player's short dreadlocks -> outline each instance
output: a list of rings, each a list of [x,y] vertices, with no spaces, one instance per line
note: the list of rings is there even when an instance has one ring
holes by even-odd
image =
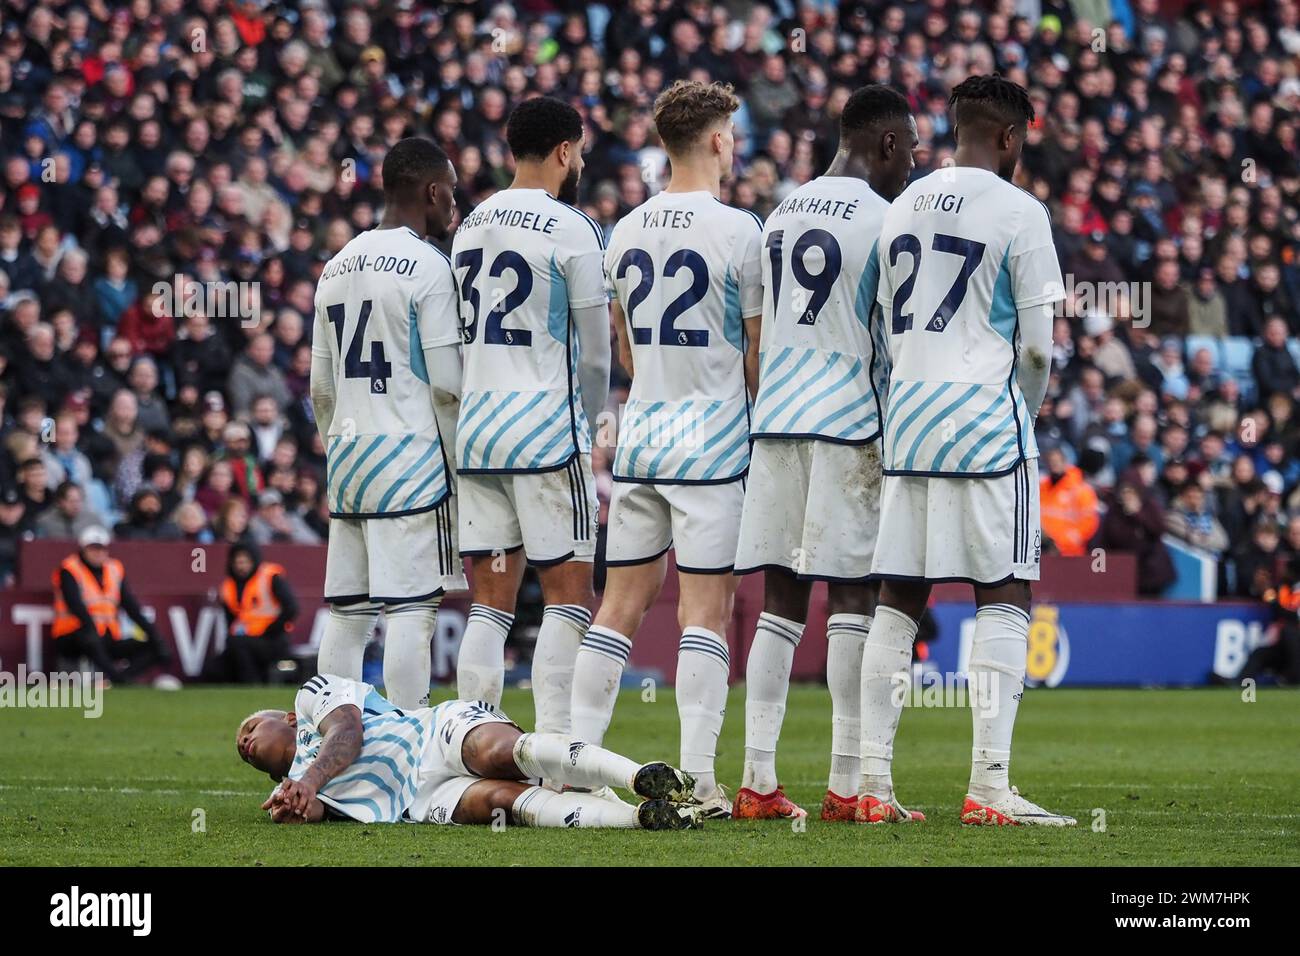
[[[949,99],[949,105],[953,112],[957,125],[987,123],[999,126],[1014,125],[1027,125],[1035,120],[1035,112],[1026,90],[1018,84],[1004,78],[998,72],[986,75],[969,77],[954,88]]]

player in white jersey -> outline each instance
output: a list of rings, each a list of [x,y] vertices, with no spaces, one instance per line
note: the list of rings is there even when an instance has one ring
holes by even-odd
[[[568,733],[573,664],[588,625],[598,513],[590,451],[595,422],[608,397],[610,354],[608,309],[603,272],[603,235],[596,223],[569,203],[575,200],[582,167],[583,124],[577,110],[558,100],[539,96],[516,106],[505,130],[517,166],[512,186],[491,196],[465,217],[454,238],[452,258],[460,297],[465,369],[456,458],[459,472],[460,546],[472,565],[474,601],[457,658],[458,695],[499,704],[504,674],[503,644],[509,631],[526,562],[536,565],[546,604],[534,651],[532,677],[537,731]]]
[[[758,333],[762,296],[759,261],[761,225],[752,213],[727,207],[717,199],[722,179],[731,172],[734,146],[732,115],[741,105],[728,85],[678,81],[655,102],[655,126],[672,162],[668,187],[625,216],[614,229],[605,260],[622,363],[633,381],[619,429],[607,534],[607,580],[601,606],[578,654],[573,693],[573,734],[600,743],[609,725],[633,636],[664,585],[668,549],[673,548],[679,579],[678,619],[681,630],[675,688],[681,727],[681,767],[697,779],[696,794],[710,816],[728,817],[731,803],[716,782],[714,762],[727,699],[730,665],[726,632],[737,582],[732,574],[749,454],[750,395],[757,377]]]
[[[751,431],[755,440],[736,560],[738,574],[763,570],[766,595],[747,662],[745,768],[734,811],[737,818],[766,819],[806,815],[779,789],[774,759],[784,714],[793,654],[804,633],[813,582],[827,581],[827,678],[833,704],[831,772],[821,814],[826,820],[853,820],[857,805],[861,653],[871,624],[875,593],[868,581],[876,540],[880,476],[879,438],[889,361],[874,303],[877,264],[872,253],[884,213],[911,173],[918,133],[905,98],[884,86],[866,86],[848,97],[841,116],[839,149],[825,174],[796,189],[773,210],[764,227],[762,366]]]
[[[445,153],[429,141],[413,137],[395,144],[383,161],[385,208],[379,226],[355,237],[325,265],[316,289],[310,395],[327,458],[327,493],[331,519],[324,595],[331,612],[320,646],[319,669],[354,678],[361,677],[363,651],[382,605],[386,617],[384,680],[388,693],[400,706],[415,707],[427,701],[430,673],[430,643],[436,611],[444,591],[467,588],[456,544],[451,454],[460,384],[459,328],[454,281],[447,256],[424,240],[426,234],[445,239],[454,209],[455,172]]]
[[[367,683],[322,673],[306,682],[297,693],[293,711],[261,710],[243,720],[236,732],[239,757],[279,783],[263,805],[276,823],[318,822],[332,818],[374,823],[490,824],[507,814],[517,826],[688,829],[702,824],[702,810],[688,804],[692,778],[662,762],[639,764],[622,756],[561,734],[524,733],[505,715],[486,702],[454,700],[416,709],[398,709]],[[637,806],[587,792],[556,792],[564,787],[578,788],[620,787],[646,799]]]
[[[894,798],[890,762],[902,701],[897,691],[899,676],[909,671],[918,620],[936,580],[972,583],[978,611],[967,671],[974,729],[971,778],[961,815],[963,824],[1074,825],[1074,819],[1046,811],[1020,796],[1008,781],[1012,732],[1025,677],[1031,581],[1038,579],[1040,528],[1034,420],[1047,389],[1054,304],[1065,296],[1047,209],[1011,182],[1034,111],[1023,88],[994,74],[969,78],[954,88],[951,99],[957,143],[954,166],[938,170],[910,185],[890,207],[879,240],[879,303],[886,314],[893,362],[884,437],[884,472],[879,539],[890,547],[877,549],[872,572],[883,581],[875,622],[862,664],[863,736],[862,796],[877,801],[883,819],[905,813]]]

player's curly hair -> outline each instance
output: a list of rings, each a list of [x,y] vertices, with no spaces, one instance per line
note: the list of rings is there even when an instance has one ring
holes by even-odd
[[[840,125],[842,134],[856,132],[874,124],[897,120],[904,120],[912,113],[907,100],[897,89],[879,84],[869,84],[854,91],[846,101],[841,114]]]
[[[580,114],[570,105],[556,98],[541,96],[526,100],[515,107],[507,121],[506,132],[507,142],[516,160],[540,160],[546,158],[561,142],[576,142],[583,137],[583,124]]]
[[[658,96],[654,104],[654,124],[659,137],[667,152],[681,154],[690,151],[698,142],[704,133],[739,110],[740,102],[730,84],[679,80]]]
[[[996,73],[972,76],[953,87],[948,103],[953,112],[957,125],[988,123],[1001,126],[1010,125],[1028,125],[1035,120],[1035,111],[1026,90],[1018,84]]]
[[[446,153],[432,141],[421,137],[408,137],[397,142],[386,154],[382,167],[382,179],[385,193],[392,195],[417,190],[440,173],[449,168],[450,160]]]

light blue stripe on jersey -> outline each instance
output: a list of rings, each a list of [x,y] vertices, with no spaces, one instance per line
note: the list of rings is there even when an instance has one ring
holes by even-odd
[[[414,299],[412,299],[408,311],[408,332],[409,352],[408,356],[409,364],[413,374],[423,383],[429,384],[430,380],[423,352],[422,341],[418,324],[418,310]]]
[[[761,374],[752,430],[755,435],[813,436],[833,440],[853,442],[868,441],[877,435],[880,427],[877,402],[864,356],[820,349],[787,347],[773,357]],[[774,374],[792,354],[799,357],[779,374]],[[833,431],[829,426],[841,422]],[[850,415],[848,422],[840,421]]]
[[[1004,256],[995,283],[989,317],[990,326],[1009,343],[1014,345],[1014,337],[1017,319],[1017,310],[1015,304],[1009,268],[1009,258],[1010,246]]]
[[[467,410],[460,418],[457,457],[461,470],[535,471],[559,466],[572,457],[574,449],[572,438],[572,415],[566,390],[467,393],[462,404]]]
[[[1026,418],[1023,401],[1016,386],[942,382],[893,382],[898,397],[890,401],[885,434],[884,455],[886,473],[981,476],[1006,473],[1024,457],[1035,457],[1038,451],[1026,438]]]
[[[348,485],[357,472],[361,468],[365,461],[384,441],[384,436],[375,436],[365,451],[357,459],[339,485],[337,492],[335,511],[343,512],[345,494]],[[358,438],[356,444],[360,443]]]
[[[355,493],[353,506],[355,511],[362,512],[362,504],[367,490],[388,465],[402,453],[411,443],[414,439],[415,435],[406,435],[369,471],[358,487]]]
[[[332,505],[331,514],[342,516],[377,516],[429,509],[437,505],[449,491],[442,459],[442,445],[435,430],[428,433],[399,435],[360,435],[349,442],[331,443],[327,471],[327,499]],[[420,489],[425,493],[412,496],[399,508],[393,508],[399,490],[418,475],[426,479]]]
[[[741,311],[739,282],[729,271],[725,277],[724,290],[724,308],[723,331],[725,340],[743,354],[745,347],[745,334],[743,318]]]
[[[629,401],[624,409],[613,471],[616,478],[633,481],[682,482],[725,481],[739,477],[747,470],[749,462],[749,410],[746,398],[742,395],[727,400],[666,402]]]

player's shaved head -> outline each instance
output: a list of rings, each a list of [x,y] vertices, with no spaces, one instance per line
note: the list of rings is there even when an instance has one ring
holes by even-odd
[[[446,178],[451,173],[451,163],[446,153],[432,141],[419,137],[411,137],[399,141],[390,149],[383,162],[382,174],[385,196],[400,197],[421,193],[431,182]]]
[[[397,142],[387,153],[382,166],[385,212],[381,225],[387,228],[406,226],[421,234],[443,239],[449,234],[455,211],[454,190],[457,179],[455,170],[446,153],[430,140],[420,137],[410,137]]]
[[[885,85],[870,84],[853,92],[845,103],[840,119],[841,139],[847,139],[860,132],[897,123],[904,123],[912,114],[906,98],[898,91]]]
[[[828,175],[856,175],[867,180],[875,192],[892,201],[903,189],[914,168],[912,154],[918,143],[916,124],[906,98],[897,90],[884,85],[871,84],[854,91],[846,101],[841,115],[839,152],[828,171]]]

